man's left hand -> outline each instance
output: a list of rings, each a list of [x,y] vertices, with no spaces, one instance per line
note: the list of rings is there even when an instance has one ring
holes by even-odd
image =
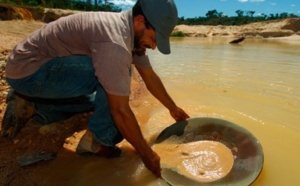
[[[182,121],[182,120],[184,121],[188,119],[189,118],[191,117],[182,109],[178,107],[177,106],[174,110],[170,110],[170,113],[173,118],[177,121]]]

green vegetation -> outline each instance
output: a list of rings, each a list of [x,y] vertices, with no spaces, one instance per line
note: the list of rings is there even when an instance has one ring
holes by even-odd
[[[16,5],[21,6],[38,6],[46,8],[50,8],[67,9],[75,10],[94,11],[104,11],[119,12],[122,10],[116,6],[112,3],[110,3],[106,0],[94,0],[94,2],[91,0],[82,1],[78,0],[27,0],[0,0],[0,3],[4,3]]]
[[[178,24],[195,25],[240,25],[247,24],[253,22],[257,22],[271,20],[275,20],[282,19],[300,17],[294,14],[283,13],[277,14],[272,14],[268,15],[262,14],[259,16],[254,17],[253,14],[254,16],[255,11],[249,11],[245,12],[241,10],[236,10],[237,16],[229,17],[218,11],[214,9],[207,12],[205,17],[188,18],[186,19],[183,17],[178,18]]]
[[[178,24],[195,25],[240,25],[247,24],[252,22],[256,22],[270,20],[275,20],[289,18],[300,17],[294,14],[283,13],[277,14],[269,14],[271,15],[262,14],[258,16],[254,16],[255,11],[248,11],[236,10],[236,16],[229,17],[218,11],[214,9],[215,10],[210,10],[206,13],[206,17],[185,18],[183,17],[178,18]],[[6,3],[21,6],[30,6],[39,7],[42,11],[44,7],[45,8],[50,8],[69,9],[74,10],[97,11],[103,11],[120,12],[121,8],[118,7],[112,3],[108,2],[108,0],[0,0],[0,3]],[[178,37],[184,36],[184,33],[172,33]]]
[[[181,31],[176,31],[172,33],[171,36],[172,37],[183,37],[186,35]]]

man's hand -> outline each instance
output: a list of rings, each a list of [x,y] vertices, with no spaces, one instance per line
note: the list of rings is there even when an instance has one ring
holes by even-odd
[[[170,109],[170,113],[173,118],[177,121],[183,121],[181,120],[185,121],[189,118],[191,117],[182,109],[178,107],[175,108],[177,109],[171,110]]]
[[[169,95],[166,90],[162,82],[158,76],[154,71],[152,68],[144,68],[146,69],[140,68],[136,68],[143,79],[148,89],[151,93],[153,95],[167,108],[169,109],[171,115],[176,121],[185,120],[190,117],[189,116],[189,115],[184,112],[182,108],[177,107],[175,103]]]
[[[129,96],[120,96],[114,95],[107,93],[108,98],[110,106],[111,113],[118,129],[123,135],[128,142],[131,143],[136,150],[140,155],[146,167],[151,171],[158,177],[161,177],[160,159],[158,155],[153,151],[144,138],[141,131],[137,121],[129,105]]]
[[[161,171],[160,162],[160,158],[153,150],[152,153],[147,154],[144,156],[145,155],[141,155],[142,160],[147,168],[155,175],[159,178],[161,178]]]

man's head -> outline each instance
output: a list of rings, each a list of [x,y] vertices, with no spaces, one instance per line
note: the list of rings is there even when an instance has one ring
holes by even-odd
[[[177,13],[177,9],[175,4],[173,0],[139,0],[133,8],[135,40],[135,47],[136,51],[140,51],[141,52],[147,48],[152,48],[153,50],[157,46],[160,52],[164,54],[170,54],[170,45],[169,38],[173,30],[177,23],[178,14]]]

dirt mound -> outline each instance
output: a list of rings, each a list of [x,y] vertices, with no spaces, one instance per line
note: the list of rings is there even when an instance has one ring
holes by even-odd
[[[48,23],[52,21],[56,20],[61,17],[67,16],[75,13],[79,13],[80,11],[67,10],[59,9],[48,9],[46,8],[44,12],[44,16],[42,21],[46,23]]]
[[[291,30],[295,32],[300,32],[300,18],[293,18],[285,20],[285,25],[280,28],[284,29]]]
[[[0,19],[3,20],[40,20],[43,16],[43,11],[41,8],[29,7],[12,6],[8,4],[0,3]]]
[[[55,9],[38,7],[12,6],[8,4],[0,3],[0,20],[32,20],[41,21],[47,23],[56,20],[61,17],[70,15],[76,13],[81,12],[79,11],[67,10],[59,9]]]
[[[28,9],[16,7],[12,7],[12,11],[13,9],[16,14],[17,12],[17,14],[19,18],[19,19],[26,20],[33,20],[33,18],[32,14]]]
[[[174,30],[174,32],[183,32],[185,36],[198,37],[208,37],[217,36],[240,37],[242,36],[248,38],[263,38],[278,37],[282,37],[300,34],[300,18],[290,18],[283,20],[278,20],[259,22],[252,23],[240,26],[221,26],[223,25],[215,26],[211,26],[197,25],[193,26],[181,25],[177,25]]]

